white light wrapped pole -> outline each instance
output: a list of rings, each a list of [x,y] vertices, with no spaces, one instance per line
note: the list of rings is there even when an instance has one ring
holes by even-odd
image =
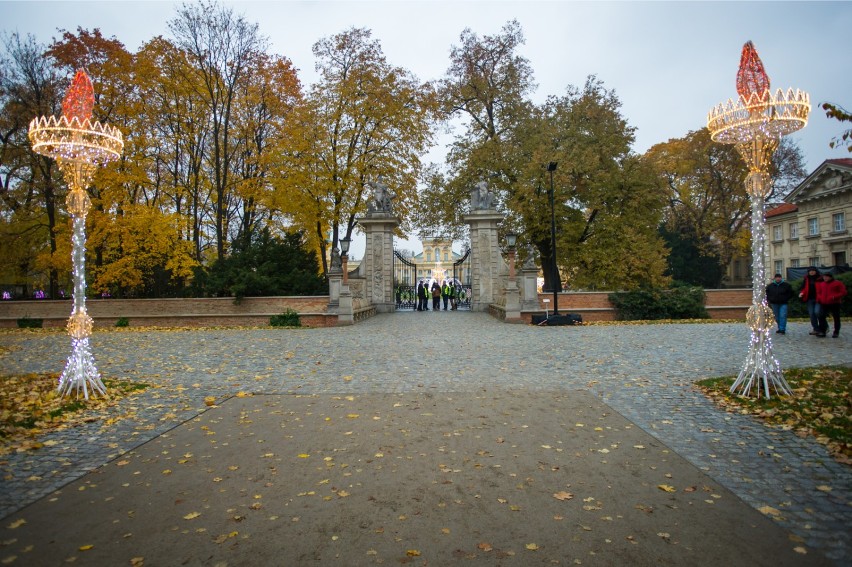
[[[72,275],[74,284],[72,312],[66,327],[72,340],[72,352],[61,375],[58,387],[61,397],[74,392],[78,398],[82,392],[86,400],[90,394],[107,394],[96,365],[89,341],[94,323],[86,310],[85,256],[86,250],[86,217],[92,203],[86,191],[98,167],[119,158],[123,149],[123,137],[119,130],[91,120],[94,98],[92,84],[85,72],[79,69],[63,103],[63,116],[34,118],[29,127],[29,137],[35,152],[55,159],[69,188],[65,205],[73,221],[72,244]]]
[[[765,201],[771,191],[770,169],[772,156],[783,137],[806,126],[810,108],[809,95],[799,90],[777,91],[773,96],[769,89],[769,79],[752,43],[748,42],[744,47],[737,82],[739,98],[717,106],[708,115],[707,126],[714,141],[734,145],[748,166],[749,173],[745,181],[745,188],[752,202],[751,221],[753,281],[752,304],[748,311],[746,319],[750,332],[749,352],[744,365],[730,390],[744,396],[771,397],[772,392],[781,395],[792,394],[779,364],[772,351],[771,331],[773,324],[773,314],[765,299],[767,248],[765,222]]]

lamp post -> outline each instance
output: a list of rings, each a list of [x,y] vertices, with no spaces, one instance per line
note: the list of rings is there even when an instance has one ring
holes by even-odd
[[[68,332],[72,339],[72,352],[60,377],[58,389],[62,397],[73,391],[79,396],[81,389],[86,400],[90,392],[105,395],[106,390],[96,366],[89,342],[94,323],[86,310],[86,283],[85,278],[86,218],[91,202],[86,189],[91,183],[97,167],[118,159],[123,149],[123,137],[119,130],[92,120],[94,93],[92,83],[85,71],[78,70],[62,104],[62,117],[38,117],[31,121],[28,134],[33,151],[56,160],[69,189],[66,199],[66,207],[73,220],[72,246],[73,308],[67,324]]]
[[[350,237],[346,237],[341,240],[341,256],[343,276],[343,283],[344,285],[348,284],[348,254],[351,242]]]
[[[509,257],[509,280],[514,282],[516,277],[515,268],[515,257],[516,249],[517,235],[511,232],[506,234],[506,239]]]
[[[748,357],[730,391],[747,397],[757,381],[757,397],[771,398],[771,389],[780,394],[790,395],[791,391],[783,375],[780,365],[773,355],[770,334],[773,323],[773,314],[766,300],[766,263],[765,200],[771,191],[770,169],[772,156],[783,137],[806,126],[810,106],[809,95],[803,91],[789,89],[771,94],[769,78],[751,41],[743,47],[737,79],[738,98],[717,106],[708,114],[707,125],[713,141],[734,145],[748,167],[745,188],[752,202],[751,223],[753,278],[752,306],[748,310],[746,320],[751,332]]]
[[[549,197],[551,212],[551,257],[552,261],[551,270],[551,282],[553,289],[553,304],[554,302],[553,316],[559,316],[558,305],[558,292],[561,287],[561,283],[557,266],[556,251],[555,205],[554,188],[553,174],[557,167],[557,162],[552,161],[547,165],[547,170],[550,174],[550,184]]]

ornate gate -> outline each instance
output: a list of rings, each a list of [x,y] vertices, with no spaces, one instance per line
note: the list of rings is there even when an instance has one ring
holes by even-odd
[[[453,264],[453,279],[457,282],[461,284],[461,293],[459,303],[459,309],[470,309],[471,305],[472,286],[471,267],[471,250],[469,247],[463,256]]]
[[[416,309],[417,305],[416,284],[417,275],[416,270],[416,265],[401,255],[399,251],[394,250],[393,261],[394,292],[396,309]]]

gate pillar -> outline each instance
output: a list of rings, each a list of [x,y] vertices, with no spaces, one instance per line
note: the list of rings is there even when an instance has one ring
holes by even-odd
[[[362,267],[359,271],[365,278],[365,299],[368,304],[375,306],[377,313],[395,312],[395,303],[393,273],[393,238],[394,230],[400,225],[400,219],[389,212],[371,212],[357,221],[366,234],[366,247]]]
[[[504,278],[508,270],[500,252],[498,236],[498,225],[503,221],[505,216],[492,207],[486,208],[473,208],[471,213],[463,217],[465,222],[469,224],[470,228],[472,288],[471,311],[488,311],[491,304],[501,292],[500,280],[501,274]]]

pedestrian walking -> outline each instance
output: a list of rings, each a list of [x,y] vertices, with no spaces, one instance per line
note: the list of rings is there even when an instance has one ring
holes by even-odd
[[[433,301],[433,311],[440,311],[441,288],[440,284],[435,280],[432,284],[431,290]]]
[[[799,298],[806,303],[807,310],[812,328],[810,335],[816,335],[819,331],[819,325],[817,313],[816,284],[822,280],[816,267],[812,266],[808,268],[807,273],[803,280],[802,286],[799,293]]]
[[[827,316],[832,315],[834,325],[833,338],[838,338],[841,326],[840,309],[843,299],[847,294],[847,290],[843,283],[835,279],[831,273],[825,272],[822,276],[823,281],[817,283],[816,289],[819,330],[816,337],[825,337],[828,329]]]
[[[776,334],[786,334],[786,329],[788,306],[789,300],[794,296],[794,292],[791,286],[788,282],[784,281],[780,273],[775,273],[773,282],[768,285],[766,289],[766,294],[767,300],[773,312],[778,328]]]
[[[448,310],[448,306],[450,298],[450,286],[448,281],[444,279],[441,289],[441,296],[443,303],[443,310]]]

